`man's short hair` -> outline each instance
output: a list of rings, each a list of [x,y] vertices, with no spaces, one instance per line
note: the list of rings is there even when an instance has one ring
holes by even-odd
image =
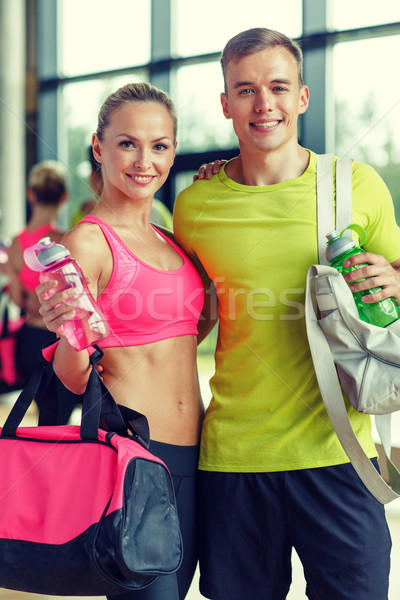
[[[236,63],[246,56],[259,52],[268,48],[279,46],[286,48],[293,55],[298,67],[299,81],[299,85],[303,86],[303,56],[299,45],[293,40],[281,33],[277,31],[265,28],[254,28],[241,32],[229,40],[222,52],[220,60],[224,77],[225,93],[226,91],[226,71],[227,67],[230,62]]]

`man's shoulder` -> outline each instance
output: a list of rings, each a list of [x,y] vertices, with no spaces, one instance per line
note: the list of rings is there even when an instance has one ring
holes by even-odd
[[[210,180],[197,180],[190,185],[178,193],[175,204],[186,206],[189,205],[196,205],[213,196],[221,189],[221,183],[218,175],[214,175]]]

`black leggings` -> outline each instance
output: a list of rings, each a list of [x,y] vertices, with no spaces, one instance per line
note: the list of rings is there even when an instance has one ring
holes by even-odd
[[[178,513],[183,541],[183,561],[177,572],[171,575],[160,576],[149,586],[141,590],[128,592],[107,597],[111,600],[183,600],[188,592],[196,568],[198,557],[197,528],[197,512],[196,508],[197,496],[197,469],[199,446],[180,446],[151,441],[149,450],[155,455],[162,459],[169,469],[173,480],[177,504]]]
[[[28,380],[32,373],[39,364],[41,356],[41,352],[42,348],[52,342],[56,341],[57,337],[55,333],[51,332],[44,328],[35,327],[25,323],[18,334],[16,349],[16,360],[19,373],[23,376],[25,382]]]

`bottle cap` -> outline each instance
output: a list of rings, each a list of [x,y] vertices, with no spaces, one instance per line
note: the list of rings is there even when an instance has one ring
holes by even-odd
[[[70,252],[62,245],[51,241],[49,237],[41,239],[38,243],[24,251],[24,260],[28,267],[35,271],[43,271],[47,266],[68,256],[70,256]]]
[[[333,231],[326,235],[326,237],[328,240],[328,246],[327,244],[326,255],[329,262],[333,260],[342,254],[352,249],[358,244],[350,238],[346,236],[342,236],[342,233],[338,233],[337,231]]]
[[[38,244],[42,243],[43,247],[38,253],[37,258],[42,265],[47,266],[52,263],[68,256],[70,256],[70,252],[61,244],[51,243],[50,238],[47,238],[50,243],[43,243],[43,241],[47,239],[45,237],[44,240],[40,240]]]

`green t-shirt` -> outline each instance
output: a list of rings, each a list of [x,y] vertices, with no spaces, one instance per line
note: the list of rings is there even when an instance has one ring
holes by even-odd
[[[211,381],[212,400],[207,410],[202,433],[200,466],[202,470],[236,472],[264,472],[319,467],[344,463],[348,460],[332,428],[319,392],[306,335],[304,316],[304,287],[308,267],[317,262],[316,185],[316,155],[310,151],[310,164],[301,177],[270,186],[244,186],[228,178],[224,168],[209,181],[199,180],[178,195],[174,211],[174,227],[176,238],[188,254],[198,258],[215,285],[218,295],[219,331],[216,352],[216,372]],[[366,250],[384,255],[390,263],[400,258],[400,230],[396,223],[390,194],[382,180],[370,166],[353,162],[353,222],[362,225],[367,233]],[[358,413],[349,405],[348,412],[352,425],[368,456],[377,456],[371,434],[371,417]]]

